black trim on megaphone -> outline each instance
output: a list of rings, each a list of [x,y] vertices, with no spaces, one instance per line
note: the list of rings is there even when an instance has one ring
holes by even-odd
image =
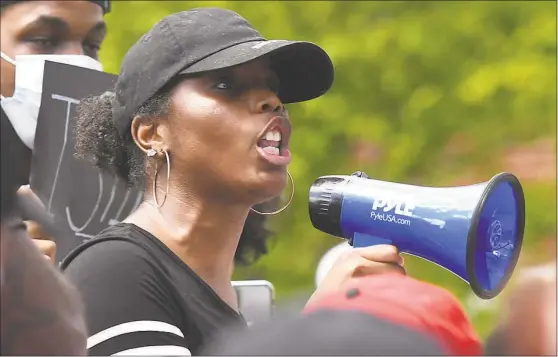
[[[341,190],[336,190],[335,185],[347,183],[347,176],[339,176],[331,175],[318,178],[311,186],[309,194],[309,214],[311,222],[315,228],[322,231],[337,237],[343,237],[341,225],[341,216],[342,204],[344,196]],[[350,175],[362,178],[370,178],[367,174],[361,171],[357,171]]]
[[[309,213],[311,222],[316,229],[326,232],[337,237],[343,237],[341,225],[341,213],[343,198],[342,190],[335,190],[337,185],[346,183],[346,177],[341,176],[323,176],[316,180],[311,186],[309,194]]]
[[[489,181],[482,194],[480,200],[473,213],[467,237],[466,267],[469,283],[473,291],[479,298],[486,299],[491,299],[498,295],[505,287],[509,281],[513,273],[521,252],[524,234],[525,220],[525,199],[523,190],[521,184],[516,176],[510,173],[505,172],[496,175]],[[504,276],[500,281],[497,287],[489,291],[483,289],[478,281],[475,269],[475,253],[477,245],[477,230],[481,213],[492,190],[502,182],[508,182],[513,188],[516,195],[517,229],[517,237],[515,243],[515,248]]]

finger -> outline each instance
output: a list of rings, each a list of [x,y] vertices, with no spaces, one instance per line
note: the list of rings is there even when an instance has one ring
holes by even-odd
[[[54,260],[56,252],[56,245],[53,241],[32,239],[34,240],[33,241],[36,246],[41,252],[43,255],[48,256],[50,260]]]
[[[392,245],[376,245],[362,248],[355,248],[354,253],[361,257],[371,261],[389,263],[403,264],[402,258],[399,254],[398,248]]]
[[[27,234],[28,234],[30,238],[34,239],[43,240],[52,240],[50,236],[49,235],[45,233],[40,224],[34,221],[29,220],[24,222],[26,225]]]
[[[18,189],[17,194],[26,197],[30,199],[35,203],[39,205],[43,208],[44,208],[44,204],[42,202],[38,197],[32,190],[29,185],[25,185],[23,186],[22,186]]]
[[[17,194],[26,195],[28,195],[32,193],[32,191],[30,187],[30,185],[21,185],[17,191]]]
[[[363,258],[359,263],[360,263],[355,269],[353,273],[353,277],[360,277],[372,275],[391,273],[396,273],[406,275],[406,272],[404,267],[398,264],[392,263],[383,263],[371,261]]]

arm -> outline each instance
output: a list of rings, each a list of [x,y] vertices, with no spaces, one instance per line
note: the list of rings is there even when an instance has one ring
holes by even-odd
[[[89,333],[87,345],[89,355],[117,355],[191,355],[183,336],[184,332],[180,328],[183,317],[172,296],[163,282],[166,277],[154,266],[148,253],[134,244],[124,241],[105,241],[89,247],[70,263],[65,272],[81,293],[85,304]]]
[[[87,336],[81,303],[74,289],[54,267],[45,259],[25,233],[25,226],[21,220],[13,218],[3,220],[0,236],[1,254],[0,264],[2,276],[0,312],[1,320],[1,342],[0,351],[2,355],[84,355]]]

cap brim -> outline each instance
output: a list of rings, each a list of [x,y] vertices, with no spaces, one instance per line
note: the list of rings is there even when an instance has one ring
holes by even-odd
[[[266,55],[270,55],[272,68],[279,78],[280,86],[279,97],[283,103],[295,103],[309,100],[319,97],[328,91],[333,83],[334,71],[331,59],[323,49],[313,43],[307,42],[280,40],[269,40],[267,41],[252,41],[235,45],[213,54],[181,71],[180,74],[193,74],[227,68],[248,62]]]

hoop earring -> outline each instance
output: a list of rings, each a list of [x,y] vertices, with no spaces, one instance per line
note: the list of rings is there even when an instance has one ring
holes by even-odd
[[[269,212],[262,212],[258,211],[253,208],[250,208],[250,210],[258,214],[263,215],[274,215],[279,213],[285,210],[291,203],[294,196],[295,186],[293,178],[289,172],[287,170],[287,174],[290,179],[291,183],[292,191],[289,199],[287,203],[281,208],[275,211]]]
[[[170,158],[167,151],[163,149],[162,152],[165,154],[167,166],[167,178],[165,195],[161,204],[158,203],[157,196],[156,187],[158,172],[158,160],[155,161],[155,177],[154,175],[152,190],[153,199],[158,208],[161,208],[164,204],[166,200],[169,191],[170,171]],[[152,148],[147,151],[147,157],[154,157],[158,152]]]

